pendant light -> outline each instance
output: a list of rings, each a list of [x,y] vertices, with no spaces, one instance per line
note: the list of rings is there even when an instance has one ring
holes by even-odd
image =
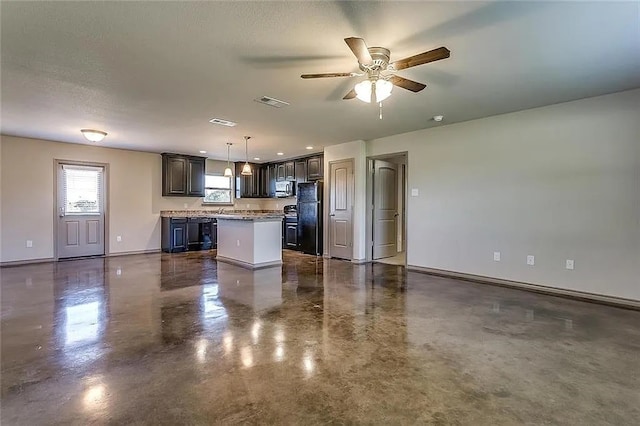
[[[230,146],[234,145],[233,144],[228,142],[227,145],[227,166],[224,172],[224,177],[233,177],[233,172],[230,166]]]
[[[252,171],[250,166],[248,162],[248,141],[250,138],[250,136],[246,136],[244,137],[245,141],[246,159],[245,165],[242,167],[241,175],[246,176],[250,176],[252,175]]]

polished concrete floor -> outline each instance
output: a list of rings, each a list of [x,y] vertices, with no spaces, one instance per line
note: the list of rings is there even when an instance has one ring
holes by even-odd
[[[406,254],[405,252],[401,252],[396,255],[391,257],[379,259],[375,262],[391,265],[402,265],[402,266],[406,265]]]
[[[2,333],[1,424],[8,425],[73,424],[355,424],[452,424],[485,425],[513,424],[632,425],[640,420],[640,312],[408,272],[401,267],[379,264],[359,265],[286,252],[284,266],[253,272],[214,261],[209,253],[159,254],[84,260],[1,269]]]

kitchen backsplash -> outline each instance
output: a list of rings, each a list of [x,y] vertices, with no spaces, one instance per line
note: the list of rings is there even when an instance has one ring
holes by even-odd
[[[237,210],[282,210],[285,205],[296,204],[296,197],[286,198],[260,198],[252,199],[248,198],[234,199],[234,206],[214,205],[206,205],[202,203],[202,198],[162,197],[161,202],[160,210],[200,210],[207,209],[216,210],[223,208],[228,210],[232,209]]]

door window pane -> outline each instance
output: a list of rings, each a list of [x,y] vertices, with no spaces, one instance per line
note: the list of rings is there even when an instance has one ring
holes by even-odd
[[[101,211],[101,193],[102,169],[96,168],[64,166],[64,197],[65,201],[64,205],[66,214],[99,214]]]

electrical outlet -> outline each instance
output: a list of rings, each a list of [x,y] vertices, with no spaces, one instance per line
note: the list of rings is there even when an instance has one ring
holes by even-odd
[[[122,240],[122,236],[118,235],[116,238],[117,243],[118,242],[121,242]]]
[[[413,188],[411,190],[411,196],[414,197],[418,197],[419,195],[419,189]]]
[[[569,270],[573,270],[574,268],[574,260],[567,259],[566,262],[566,269]]]
[[[535,256],[531,255],[528,255],[526,261],[527,265],[534,266],[535,264]]]
[[[501,253],[499,252],[494,252],[493,256],[493,260],[499,262],[501,259]]]
[[[122,270],[121,268],[117,268],[116,273],[117,276],[121,276],[122,274]]]
[[[32,248],[33,246],[33,241],[31,240],[26,240],[26,247],[28,248]]]

